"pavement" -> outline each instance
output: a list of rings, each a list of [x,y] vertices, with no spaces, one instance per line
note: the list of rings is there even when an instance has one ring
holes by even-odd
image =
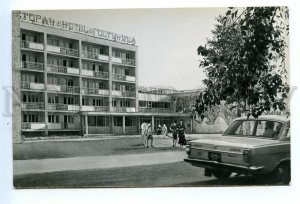
[[[99,156],[77,157],[66,158],[52,159],[44,159],[22,160],[14,160],[13,165],[14,175],[19,175],[40,173],[55,172],[73,170],[103,169],[125,167],[145,165],[164,164],[177,162],[182,161],[186,156],[184,151],[176,152],[164,152],[145,154],[118,155],[110,156]]]
[[[88,155],[80,154],[82,155],[71,154],[67,157],[61,158],[35,158],[20,160],[14,160],[13,162],[14,176],[43,173],[68,171],[102,169],[117,168],[149,165],[173,163],[183,161],[186,155],[184,148],[180,149],[172,150],[171,143],[172,142],[171,138],[164,136],[155,136],[156,138],[154,142],[155,147],[147,148],[136,146],[132,143],[134,140],[128,138],[140,138],[139,134],[130,136],[109,136],[74,138],[49,138],[46,140],[34,140],[23,142],[30,146],[26,148],[33,148],[32,144],[38,144],[33,147],[40,148],[45,144],[53,144],[56,148],[50,150],[57,152],[57,148],[64,148],[64,146],[58,146],[65,143],[68,144],[75,143],[79,145],[74,147],[82,147],[81,141],[100,140],[106,140],[106,144],[100,141],[96,142],[103,145],[123,145],[128,148],[116,155]],[[121,140],[107,144],[112,139],[119,139],[121,138],[125,139],[132,145],[120,143]],[[189,140],[201,137],[201,135],[188,135],[185,137]],[[99,147],[101,151],[107,151],[118,147]],[[27,149],[26,152],[34,150]],[[77,152],[81,152],[79,148]],[[22,146],[26,144],[19,144]],[[35,143],[40,142],[42,143]]]

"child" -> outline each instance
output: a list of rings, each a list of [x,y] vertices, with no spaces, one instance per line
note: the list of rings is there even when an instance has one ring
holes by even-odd
[[[147,143],[146,141],[147,145],[147,148],[149,148],[148,143],[149,145],[149,140],[151,140],[151,147],[155,147],[153,145],[153,141],[152,128],[151,123],[149,123],[147,129],[146,133],[146,137]]]

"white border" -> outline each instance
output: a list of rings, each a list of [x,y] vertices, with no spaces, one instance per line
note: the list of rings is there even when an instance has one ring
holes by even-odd
[[[296,193],[299,192],[300,180],[299,155],[300,157],[300,138],[299,133],[300,126],[297,124],[299,120],[299,89],[293,93],[291,104],[292,120],[292,187],[213,187],[207,188],[203,187],[195,188],[163,188],[141,189],[84,189],[28,190],[14,190],[12,183],[12,163],[11,118],[3,117],[2,113],[5,111],[4,100],[4,90],[1,88],[1,111],[0,158],[0,203],[6,204],[11,203],[28,203],[32,204],[63,203],[112,203],[186,203],[194,202],[201,203],[254,203],[295,203],[300,200]],[[290,56],[291,78],[291,86],[300,88],[299,81],[299,53],[297,48],[300,48],[300,42],[298,39],[300,35],[299,24],[300,14],[298,1],[288,0],[277,0],[269,1],[265,0],[255,1],[225,0],[210,1],[158,0],[115,0],[111,1],[101,0],[67,1],[69,0],[48,0],[40,1],[30,0],[24,1],[12,0],[11,2],[7,1],[1,1],[1,14],[0,18],[1,24],[0,40],[1,44],[0,56],[1,68],[0,80],[3,87],[11,84],[11,10],[20,9],[24,10],[29,9],[80,9],[113,8],[159,8],[190,7],[213,7],[236,6],[270,6],[274,5],[289,6],[290,12]]]

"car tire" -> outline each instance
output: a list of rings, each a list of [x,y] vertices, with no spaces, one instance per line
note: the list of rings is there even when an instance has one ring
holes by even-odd
[[[271,184],[278,185],[289,185],[291,178],[290,165],[285,163],[283,164],[281,164],[278,166],[276,168],[271,174],[270,176],[271,182]]]
[[[219,170],[213,170],[213,172],[212,172],[214,176],[218,179],[224,180],[229,178],[231,176],[232,172]]]

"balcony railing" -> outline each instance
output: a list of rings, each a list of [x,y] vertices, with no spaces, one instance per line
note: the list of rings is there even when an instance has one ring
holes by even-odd
[[[79,130],[80,128],[80,126],[78,124],[74,123],[61,123],[61,129],[74,130]]]
[[[29,102],[27,103],[22,103],[21,107],[22,107],[23,110],[44,110],[45,108],[45,103],[43,102]]]
[[[85,87],[80,90],[82,90],[82,94],[86,94],[101,95],[109,95],[109,90],[105,89],[89,88],[85,88]]]
[[[62,85],[48,84],[47,86],[47,90],[50,91],[57,92],[70,93],[79,94],[80,92],[80,88],[77,86],[66,86]]]
[[[43,122],[22,122],[21,125],[22,130],[44,130],[45,128],[45,123]]]
[[[87,105],[83,105],[81,110],[84,111],[89,111],[104,112],[108,112],[109,110],[109,106],[97,106]]]
[[[48,64],[47,66],[47,70],[48,72],[59,73],[63,73],[74,74],[78,75],[79,73],[79,68],[72,67],[60,66],[61,65]]]
[[[38,83],[32,82],[22,81],[21,84],[21,89],[25,89],[38,90],[44,90],[44,83]]]
[[[55,46],[51,45],[47,45],[47,50],[48,52],[57,53],[64,55],[73,56],[78,57],[79,55],[79,51],[77,49],[73,49],[64,47]]]
[[[84,58],[93,59],[98,60],[107,61],[109,60],[109,56],[104,54],[102,54],[91,52],[83,52],[85,51],[81,52],[81,56]]]
[[[135,61],[134,59],[130,59],[122,58],[115,56],[112,57],[112,62],[122,64],[128,65],[135,66]]]
[[[21,68],[24,69],[30,69],[34,70],[43,71],[44,69],[44,64],[42,63],[34,62],[26,61],[22,61],[21,64]]]
[[[113,90],[112,93],[113,96],[124,97],[136,97],[136,92],[134,91],[123,91]]]
[[[114,112],[136,112],[136,111],[135,107],[113,107],[112,110]]]
[[[44,46],[43,43],[39,43],[35,42],[27,41],[22,40],[21,43],[21,47],[24,48],[36,50],[44,50]]]
[[[53,104],[49,103],[47,105],[47,109],[50,110],[60,110],[75,111],[79,111],[79,105],[77,104],[67,104],[51,103]]]
[[[132,82],[136,81],[135,76],[124,75],[118,74],[113,74],[112,77],[112,79],[122,81],[132,81]]]
[[[152,113],[171,113],[176,112],[172,109],[168,108],[155,108],[143,107],[139,107],[138,110],[139,112]]]
[[[82,75],[94,77],[99,78],[109,78],[109,73],[107,72],[98,72],[90,70],[83,69],[82,71]]]

